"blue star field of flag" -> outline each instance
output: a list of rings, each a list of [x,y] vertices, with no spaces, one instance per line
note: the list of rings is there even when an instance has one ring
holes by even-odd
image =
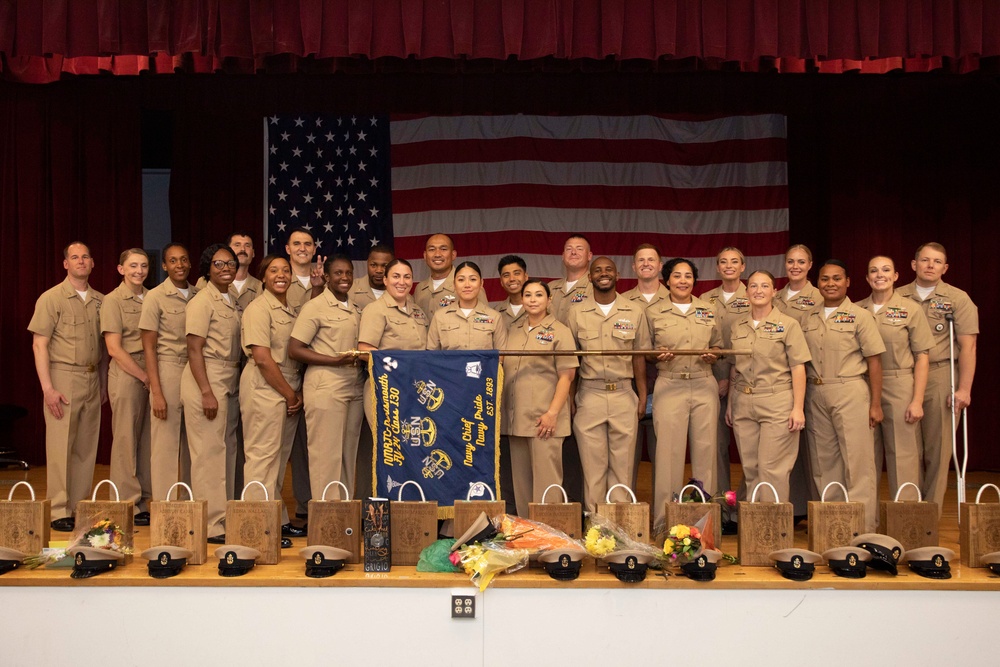
[[[271,116],[265,119],[267,209],[265,245],[269,252],[283,252],[289,234],[297,227],[311,231],[316,241],[318,255],[347,254],[352,260],[365,261],[370,248],[377,244],[393,245],[392,230],[389,146],[389,120],[387,116],[347,116],[300,114],[285,116]]]

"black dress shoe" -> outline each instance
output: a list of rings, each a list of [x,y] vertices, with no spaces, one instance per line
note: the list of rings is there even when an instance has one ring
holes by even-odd
[[[281,548],[283,549],[290,548],[292,547],[292,543],[291,539],[284,537],[281,540]]]
[[[286,523],[281,528],[282,537],[303,537],[307,535],[307,526],[303,526],[302,528],[298,528],[290,523]]]
[[[150,514],[147,510],[134,515],[134,526],[150,526]]]
[[[306,520],[308,519],[308,514],[306,513],[296,513],[295,516],[296,518]]]
[[[217,544],[222,545],[226,544],[226,538],[225,533],[217,536],[207,538],[207,542],[211,544]]]
[[[59,532],[72,532],[75,528],[75,517],[65,517],[59,519],[53,520],[50,525],[53,530]]]
[[[738,522],[727,520],[723,521],[721,526],[723,535],[734,535],[738,534]]]

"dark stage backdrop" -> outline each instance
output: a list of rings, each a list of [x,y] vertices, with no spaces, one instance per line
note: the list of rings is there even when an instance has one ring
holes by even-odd
[[[818,261],[836,255],[855,272],[850,297],[865,297],[864,269],[870,254],[881,253],[896,257],[902,285],[912,280],[909,260],[920,242],[937,239],[949,249],[951,264],[946,280],[968,290],[980,307],[981,330],[993,333],[999,323],[982,276],[997,241],[1000,128],[994,119],[1000,104],[1000,88],[994,78],[980,73],[962,76],[904,75],[873,76],[773,75],[710,72],[677,74],[612,72],[424,73],[412,72],[325,75],[167,76],[66,81],[39,88],[0,83],[0,244],[2,281],[14,295],[15,306],[1,311],[0,402],[22,404],[32,412],[16,426],[16,444],[35,463],[44,457],[41,401],[25,329],[36,294],[61,278],[61,247],[69,237],[82,236],[94,242],[98,260],[94,284],[105,292],[117,284],[111,259],[141,236],[138,186],[139,116],[142,109],[168,112],[173,118],[171,209],[175,239],[189,242],[194,252],[237,228],[253,230],[260,245],[262,181],[261,118],[268,113],[318,112],[634,114],[647,112],[709,114],[772,112],[787,114],[791,241],[809,244]],[[1000,469],[1000,453],[992,446],[990,410],[998,393],[990,381],[1000,370],[989,333],[981,337],[971,423],[972,467]]]

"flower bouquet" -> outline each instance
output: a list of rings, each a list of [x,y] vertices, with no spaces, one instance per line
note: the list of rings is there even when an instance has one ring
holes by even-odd
[[[503,519],[507,514],[489,521],[483,512],[465,534],[456,540],[449,559],[454,566],[461,567],[481,591],[485,590],[498,573],[513,572],[524,567],[528,562],[530,552],[526,549],[508,546],[534,529],[529,527],[516,533],[513,529],[518,528],[512,524],[507,525],[510,532],[504,532]]]
[[[586,517],[586,525],[584,547],[588,553],[596,558],[603,558],[617,551],[636,551],[659,557],[660,552],[651,545],[635,541],[619,526],[613,521],[597,513],[587,512]]]
[[[119,526],[107,518],[99,521],[89,528],[85,527],[78,529],[73,535],[67,548],[45,548],[41,553],[27,557],[24,561],[25,565],[28,569],[35,569],[44,565],[57,563],[69,555],[69,550],[75,547],[85,546],[113,551],[126,555],[132,554],[133,549],[126,545],[126,537],[124,532]]]
[[[693,526],[682,524],[675,525],[670,528],[663,545],[663,551],[658,557],[667,565],[680,567],[694,560],[705,551],[718,551],[720,558],[734,564],[738,561],[734,556],[720,552],[717,547],[722,545],[715,545],[711,523],[712,516],[710,512]]]

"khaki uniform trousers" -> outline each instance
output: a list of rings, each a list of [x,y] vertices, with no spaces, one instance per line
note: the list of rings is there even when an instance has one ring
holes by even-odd
[[[288,416],[286,400],[269,385],[255,364],[249,362],[240,378],[239,404],[243,419],[245,460],[243,472],[244,484],[257,481],[264,485],[270,500],[282,499],[282,489],[293,440],[302,415]],[[298,390],[302,381],[299,372],[282,370],[282,374],[293,390]],[[290,522],[286,505],[282,501],[281,510],[281,525]]]
[[[100,386],[97,372],[61,363],[50,363],[50,375],[53,387],[69,400],[69,405],[63,405],[63,417],[57,420],[43,404],[42,408],[46,429],[46,454],[47,496],[51,501],[51,518],[55,519],[73,516],[78,501],[88,498],[91,492],[100,431],[101,411]]]
[[[908,424],[905,418],[906,410],[912,397],[914,380],[911,369],[883,371],[883,386],[881,400],[884,417],[883,422],[874,429],[876,488],[877,492],[883,461],[885,461],[889,485],[889,495],[894,497],[900,485],[909,482],[921,487],[921,471],[919,447],[920,433],[919,424]]]
[[[509,436],[515,500],[518,516],[529,517],[529,502],[540,502],[545,489],[550,485],[563,483],[562,437],[552,437],[545,439],[534,437]]]
[[[805,406],[807,431],[809,439],[810,468],[813,476],[813,484],[818,495],[831,481],[841,482],[847,489],[851,500],[865,503],[865,532],[875,532],[878,518],[874,457],[874,435],[868,424],[870,397],[868,384],[862,377],[846,379],[844,383],[827,381],[822,385],[808,384]]]
[[[799,450],[799,432],[788,430],[788,421],[793,405],[792,385],[783,385],[775,388],[755,388],[752,394],[743,393],[742,387],[734,387],[729,399],[733,401],[732,416],[737,445],[743,465],[744,476],[747,488],[752,489],[760,482],[769,482],[774,486],[781,501],[786,503],[789,497],[790,478]]]
[[[951,411],[947,403],[950,396],[951,387],[949,363],[947,359],[941,362],[931,362],[923,406],[924,416],[920,423],[922,447],[921,456],[923,464],[923,481],[921,488],[924,500],[938,502],[939,516],[942,509],[952,452]],[[958,381],[956,360],[956,388]],[[960,416],[956,415],[956,427]]]
[[[171,486],[178,481],[190,482],[190,459],[184,422],[184,411],[181,402],[181,378],[187,362],[186,357],[170,357],[161,355],[157,357],[161,391],[167,406],[167,418],[162,420],[154,416],[150,417],[150,458],[152,498],[156,500],[164,500]]]
[[[303,385],[305,416],[309,447],[309,476],[312,498],[320,499],[327,484],[334,481],[340,481],[346,486],[353,498],[355,494],[355,473],[371,476],[370,457],[367,470],[357,470],[359,442],[362,424],[365,418],[361,384],[357,380],[357,369],[352,366],[345,368],[349,373],[336,369],[317,366],[308,368]],[[336,492],[327,498],[341,499],[342,489],[335,485],[331,490]]]
[[[134,502],[136,512],[146,511],[141,501],[151,498],[150,465],[150,415],[148,390],[138,379],[121,369],[115,360],[111,360],[108,375],[108,390],[112,416],[112,429],[113,439],[111,453],[110,478],[118,488],[121,500]],[[141,368],[145,368],[145,362],[140,352],[131,356]]]
[[[662,372],[657,378],[653,394],[653,419],[657,442],[657,449],[654,467],[654,525],[665,517],[665,502],[671,501],[685,483],[684,475],[685,455],[689,445],[693,477],[702,481],[707,492],[713,495],[717,490],[716,470],[717,454],[717,425],[719,405],[718,383],[709,371],[699,378],[697,372],[689,379],[670,376],[675,374]]]
[[[615,390],[606,390],[606,382],[580,379],[578,386],[573,427],[579,451],[583,475],[583,495],[586,511],[596,511],[596,504],[605,502],[608,489],[619,483],[627,485],[631,484],[638,420],[637,414],[638,400],[629,379],[617,381]]]
[[[227,495],[227,462],[235,459],[236,445],[235,438],[229,440],[228,412],[233,408],[231,399],[236,395],[239,378],[238,362],[234,362],[205,359],[206,372],[210,385],[219,405],[215,419],[210,420],[205,416],[202,405],[201,392],[188,364],[183,371],[181,383],[181,398],[184,408],[185,425],[191,460],[192,489],[197,500],[207,500],[208,508],[207,537],[213,537],[223,534]]]

